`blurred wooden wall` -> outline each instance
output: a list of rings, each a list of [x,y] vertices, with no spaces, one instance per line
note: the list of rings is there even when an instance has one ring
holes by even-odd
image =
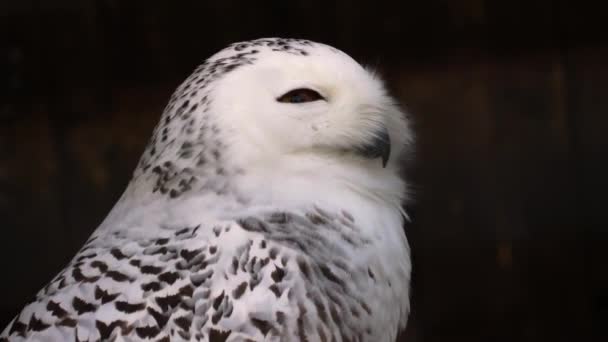
[[[608,139],[608,49],[603,39],[606,32],[601,5],[575,4],[565,1],[482,1],[372,2],[270,1],[266,3],[220,2],[67,1],[43,1],[0,2],[0,223],[3,230],[0,254],[0,326],[4,326],[27,300],[65,265],[119,197],[171,92],[200,61],[230,42],[265,36],[294,36],[323,41],[342,49],[382,72],[394,93],[412,115],[418,136],[415,163],[407,168],[413,183],[415,203],[409,206],[414,222],[406,228],[414,255],[413,314],[405,341],[588,341],[608,337],[608,275],[606,271],[608,232],[604,222]]]

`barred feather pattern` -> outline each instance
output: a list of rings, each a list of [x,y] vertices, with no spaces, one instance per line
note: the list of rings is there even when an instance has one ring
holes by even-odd
[[[5,331],[3,338],[12,340],[60,340],[95,341],[145,339],[160,341],[230,341],[247,340],[306,341],[371,341],[383,334],[370,318],[374,313],[367,301],[379,282],[388,281],[379,277],[372,266],[351,265],[348,252],[332,241],[343,241],[355,251],[364,249],[372,242],[358,234],[356,224],[348,213],[329,213],[319,208],[303,213],[272,212],[258,217],[245,217],[239,220],[167,230],[152,239],[135,239],[119,230],[106,236],[92,237],[69,265],[37,295],[35,301],[27,306]]]

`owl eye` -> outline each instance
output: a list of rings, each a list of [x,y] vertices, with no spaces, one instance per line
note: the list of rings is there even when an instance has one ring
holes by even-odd
[[[311,102],[320,100],[324,100],[326,99],[317,92],[311,89],[305,88],[299,88],[290,91],[281,96],[277,100],[278,102],[289,103],[298,103]]]

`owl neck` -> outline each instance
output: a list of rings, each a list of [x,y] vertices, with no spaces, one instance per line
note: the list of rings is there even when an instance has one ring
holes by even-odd
[[[220,154],[217,158],[210,158],[203,164],[192,162],[188,159],[161,162],[145,170],[137,170],[125,192],[108,217],[107,222],[130,221],[138,222],[152,211],[159,216],[146,219],[169,220],[173,217],[186,217],[194,215],[199,219],[229,219],[257,211],[272,210],[297,210],[314,205],[352,212],[362,211],[360,208],[389,207],[399,211],[405,185],[394,171],[348,159],[336,160],[336,156],[301,155],[280,157],[272,160],[248,161],[247,166],[234,164],[225,161]]]

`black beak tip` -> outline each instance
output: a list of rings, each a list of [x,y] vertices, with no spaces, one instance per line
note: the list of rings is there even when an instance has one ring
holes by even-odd
[[[382,165],[385,169],[388,162],[390,155],[390,143],[386,146],[388,146],[388,148],[384,150],[381,157],[382,157]]]
[[[391,147],[390,137],[389,136],[388,131],[385,127],[381,127],[383,128],[376,134],[371,142],[359,148],[358,151],[360,155],[366,158],[372,159],[381,158],[383,168],[385,168],[388,163],[390,157]]]

